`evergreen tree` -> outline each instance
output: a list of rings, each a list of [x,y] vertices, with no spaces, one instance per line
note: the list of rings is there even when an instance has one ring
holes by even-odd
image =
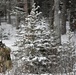
[[[28,72],[33,73],[39,74],[44,73],[51,73],[53,71],[54,73],[56,69],[54,68],[57,64],[57,49],[56,38],[54,38],[55,34],[55,33],[52,29],[51,33],[50,31],[48,22],[47,24],[45,18],[42,18],[40,21],[39,19],[38,15],[39,16],[41,12],[38,13],[36,10],[40,7],[35,7],[35,5],[33,5],[33,7],[31,11],[30,15],[28,15],[27,19],[26,17],[26,22],[24,23],[27,23],[23,26],[22,27],[22,28],[19,33],[19,34],[23,34],[19,36],[23,37],[19,39],[21,39],[22,40],[18,41],[20,51],[23,52],[22,57],[23,60],[24,58],[24,64],[20,67],[23,67],[25,69],[25,73],[30,73]],[[27,56],[27,60],[26,58]]]

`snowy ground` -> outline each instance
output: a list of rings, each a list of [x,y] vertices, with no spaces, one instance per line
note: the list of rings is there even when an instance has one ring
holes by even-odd
[[[16,31],[15,27],[12,26],[12,25],[4,23],[2,23],[1,26],[2,31],[2,35],[7,35],[7,37],[3,36],[2,37],[3,44],[4,42],[7,46],[12,47],[13,44],[16,39],[15,37]]]
[[[61,38],[62,44],[68,41],[68,35],[67,35],[69,28],[70,30],[69,23],[70,22],[66,22],[66,34],[61,36]],[[71,32],[71,33],[73,36],[71,39],[71,41],[75,43],[76,46],[76,33],[75,32]]]

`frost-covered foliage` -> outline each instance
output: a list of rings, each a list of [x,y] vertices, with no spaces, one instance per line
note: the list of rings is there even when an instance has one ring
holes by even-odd
[[[60,58],[59,65],[59,71],[62,73],[68,73],[73,71],[73,68],[76,61],[75,60],[76,55],[75,52],[75,45],[72,39],[73,35],[70,30],[69,32],[68,30],[67,34],[68,38],[68,41],[67,42],[62,44],[62,46],[58,46],[60,47],[58,49]]]
[[[18,32],[19,34],[17,35],[20,35],[20,38],[17,42],[18,47],[19,45],[19,50],[17,51],[21,51],[17,53],[19,54],[17,54],[19,59],[22,59],[22,63],[24,63],[19,67],[21,68],[23,72],[28,73],[33,73],[37,74],[42,73],[48,73],[52,72],[51,67],[52,67],[52,63],[55,64],[57,64],[55,60],[55,62],[52,61],[52,56],[53,58],[56,57],[56,53],[57,49],[51,46],[55,46],[57,45],[54,45],[54,41],[53,40],[55,39],[51,38],[50,37],[50,33],[54,34],[53,33],[53,30],[51,33],[50,30],[49,25],[45,19],[46,18],[42,18],[40,19],[39,17],[41,13],[42,12],[39,12],[37,11],[39,7],[40,6],[36,7],[35,8],[35,3],[32,7],[32,9],[30,13],[26,19],[25,25],[22,25]],[[51,44],[52,42],[52,45]],[[53,48],[55,49],[52,49]]]

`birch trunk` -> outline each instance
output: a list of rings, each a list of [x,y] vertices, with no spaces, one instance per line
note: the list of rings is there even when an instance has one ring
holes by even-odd
[[[60,23],[59,12],[58,14],[59,10],[59,1],[61,0],[54,0],[54,28],[57,41],[57,45],[60,45],[61,43],[61,38],[60,27]]]

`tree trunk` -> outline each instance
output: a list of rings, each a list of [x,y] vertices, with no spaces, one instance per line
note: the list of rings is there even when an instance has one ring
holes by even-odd
[[[62,34],[65,34],[66,32],[66,2],[67,1],[63,0],[62,13],[61,12],[62,18],[62,24],[61,25],[62,29],[60,30],[62,30]]]
[[[54,1],[52,0],[51,2],[51,6],[49,16],[50,28],[53,29],[54,24],[53,26],[54,16]]]
[[[11,9],[11,0],[9,0],[8,9],[8,23],[11,24],[11,17],[10,13]]]
[[[54,0],[54,28],[57,41],[57,45],[60,45],[61,43],[61,39],[60,26],[60,18],[59,20],[60,16],[59,18],[59,12],[58,14],[59,10],[59,1],[61,0]]]
[[[16,29],[19,29],[20,20],[19,13],[17,13],[16,16]]]
[[[0,17],[0,27],[1,25],[1,15]]]
[[[27,16],[28,14],[28,5],[27,0],[25,0],[24,3],[25,3],[24,6],[24,10],[26,13]]]
[[[7,20],[7,6],[6,8],[7,4],[6,6],[6,0],[5,1],[4,12],[5,16],[4,14],[5,20],[6,22]]]
[[[70,19],[71,15],[71,11],[70,8],[67,12],[68,16],[69,27],[71,30],[71,24]],[[69,29],[66,29],[66,33],[67,31]]]

